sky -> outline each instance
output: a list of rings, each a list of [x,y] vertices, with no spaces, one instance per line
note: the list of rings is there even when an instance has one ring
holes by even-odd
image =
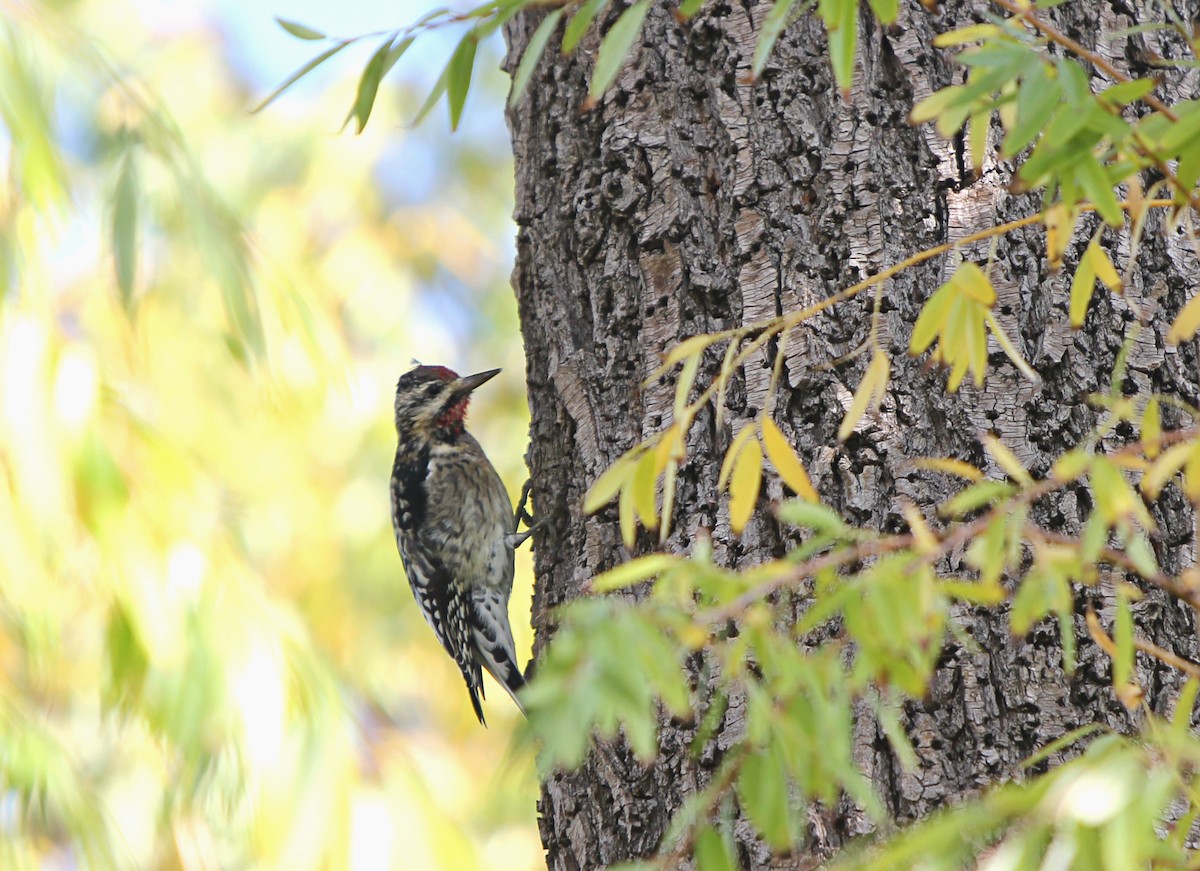
[[[199,0],[191,5],[149,0],[141,4],[147,22],[167,33],[205,21],[214,23],[225,39],[226,59],[259,99],[267,96],[294,72],[324,50],[326,42],[300,40],[282,29],[276,18],[291,20],[331,36],[348,37],[406,27],[442,5],[436,0],[339,0]],[[391,137],[389,158],[377,163],[374,172],[380,186],[395,204],[428,202],[444,195],[455,162],[446,160],[448,149],[457,146],[506,155],[509,144],[502,114],[508,79],[498,68],[504,45],[498,33],[482,44],[460,129],[450,132],[445,99],[412,134]],[[347,105],[353,100],[353,83],[383,37],[352,45],[301,79],[265,111],[302,113],[307,99],[331,89],[344,91]],[[431,89],[463,31],[461,27],[422,33],[391,73]],[[454,334],[464,339],[469,333],[467,307],[472,305],[456,282],[434,276],[417,299],[416,317],[442,322]],[[405,118],[377,110],[369,124],[407,124]],[[511,258],[514,232],[507,232],[492,241]],[[466,11],[476,4],[471,0],[444,3],[446,8]],[[385,99],[386,79],[377,102]],[[481,95],[480,90],[493,90],[491,97]]]
[[[350,36],[407,26],[441,5],[433,0],[343,0],[335,4],[324,0],[203,0],[196,8],[210,7],[208,14],[218,18],[236,50],[231,59],[246,79],[261,86],[267,92],[313,56],[315,43],[307,43],[288,34],[274,20],[279,17],[300,23],[330,35]],[[402,62],[409,74],[424,70],[424,77],[433,82],[447,56],[444,40],[437,38],[418,40]],[[365,41],[364,46],[352,46],[336,59],[343,66],[360,67],[374,49],[376,41]],[[461,2],[444,4],[453,9],[470,9],[471,4]],[[167,10],[164,16],[169,20],[174,14]],[[178,4],[162,4],[169,10]],[[303,95],[303,89],[298,86],[297,95]]]

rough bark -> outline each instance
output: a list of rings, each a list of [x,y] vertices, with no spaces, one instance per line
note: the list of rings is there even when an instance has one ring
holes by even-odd
[[[598,41],[593,33],[570,57],[550,50],[536,71],[526,99],[508,114],[516,161],[517,260],[513,278],[522,320],[532,421],[529,454],[537,511],[550,524],[537,538],[534,619],[539,651],[553,632],[551,608],[578,595],[584,581],[626,559],[613,508],[586,519],[579,508],[590,482],[617,457],[670,420],[672,382],[640,386],[663,352],[680,339],[800,308],[917,251],[1037,210],[1035,198],[1006,193],[1011,166],[989,163],[981,180],[971,177],[963,141],[947,142],[905,120],[912,103],[963,74],[930,39],[994,10],[978,0],[945,3],[935,15],[906,0],[898,25],[882,30],[864,10],[856,84],[848,104],[837,95],[819,22],[805,16],[782,36],[760,82],[749,83],[750,60],[768,3],[712,1],[694,21],[680,26],[664,3],[653,6],[632,59],[597,109],[581,111]],[[905,463],[916,456],[951,456],[990,468],[978,435],[994,431],[1037,475],[1089,433],[1099,414],[1085,399],[1106,384],[1137,306],[1151,318],[1132,350],[1126,392],[1156,391],[1200,402],[1195,342],[1176,349],[1164,344],[1165,326],[1197,285],[1195,258],[1184,242],[1153,220],[1124,299],[1098,292],[1083,331],[1067,327],[1068,278],[1087,238],[1078,233],[1064,275],[1048,271],[1043,231],[1035,226],[1000,241],[992,268],[1002,325],[1044,380],[1036,386],[1025,381],[993,343],[988,382],[947,396],[944,374],[905,354],[919,307],[955,267],[948,257],[902,273],[884,288],[883,330],[894,374],[881,413],[839,448],[835,433],[868,358],[836,362],[863,343],[869,324],[868,298],[836,307],[792,333],[775,417],[801,453],[824,500],[854,522],[884,531],[902,530],[905,499],[930,512],[956,485]],[[972,644],[949,643],[927,697],[906,705],[905,724],[920,757],[916,770],[902,769],[868,712],[857,721],[857,759],[898,821],[914,819],[1017,773],[1017,763],[1043,744],[1088,721],[1129,730],[1137,719],[1112,696],[1107,658],[1089,642],[1080,617],[1090,600],[1105,617],[1112,604],[1112,578],[1078,593],[1079,667],[1065,675],[1056,625],[1047,620],[1024,638],[1012,639],[1004,611],[963,607],[956,616]],[[743,725],[736,699],[708,753],[694,761],[686,751],[693,725],[664,722],[660,759],[643,768],[620,743],[598,748],[581,771],[550,777],[540,799],[542,835],[551,869],[587,869],[654,853],[675,808],[704,783]],[[688,459],[678,479],[672,550],[685,552],[699,529],[711,530],[718,561],[740,568],[780,555],[793,544],[765,509],[784,492],[770,475],[755,519],[740,538],[730,535],[727,504],[716,492],[716,467],[733,434],[767,402],[770,348],[734,379],[724,425],[703,414],[688,436]],[[1108,44],[1096,34],[1150,19],[1153,3],[1088,1],[1053,10],[1061,28],[1135,74],[1144,74],[1147,47],[1170,58],[1182,50],[1159,32]],[[773,857],[742,819],[736,825],[741,864],[748,868],[807,868],[871,825],[849,802],[809,811],[806,841],[792,857]],[[1192,658],[1198,648],[1190,609],[1152,590],[1136,607],[1140,634]],[[1177,492],[1157,509],[1159,559],[1176,572],[1194,560],[1193,516]],[[1091,495],[1082,484],[1047,500],[1037,519],[1050,528],[1074,534],[1091,509]],[[1152,709],[1168,707],[1181,682],[1177,673],[1143,657],[1138,672]],[[518,16],[507,30],[513,68],[542,13]],[[1128,233],[1108,233],[1104,241],[1120,265],[1129,249]],[[1167,85],[1168,97],[1191,96],[1196,82],[1178,74]],[[699,379],[715,378],[720,355],[707,356]],[[983,264],[990,250],[979,245],[961,253]],[[958,553],[943,568],[964,569]]]

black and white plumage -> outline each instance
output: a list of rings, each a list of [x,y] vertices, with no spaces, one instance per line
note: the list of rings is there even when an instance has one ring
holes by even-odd
[[[421,611],[444,648],[461,669],[477,717],[484,724],[482,669],[486,669],[522,707],[516,693],[525,683],[516,656],[507,610],[514,575],[514,547],[523,536],[517,534],[511,504],[501,479],[475,439],[465,429],[465,416],[471,392],[500,371],[494,370],[463,377],[442,366],[420,366],[402,375],[396,387],[395,412],[398,445],[391,478],[391,503],[394,532],[407,577]]]

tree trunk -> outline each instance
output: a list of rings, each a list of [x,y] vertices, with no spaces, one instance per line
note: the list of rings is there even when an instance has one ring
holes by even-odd
[[[552,608],[577,596],[586,580],[632,556],[620,543],[615,506],[586,518],[579,507],[589,485],[616,457],[669,422],[674,384],[641,385],[666,349],[687,336],[724,329],[801,308],[923,249],[1037,211],[1039,199],[1007,193],[1012,166],[989,163],[979,181],[972,177],[962,138],[948,142],[906,121],[911,105],[938,87],[961,81],[962,69],[930,43],[934,35],[975,21],[994,9],[979,0],[945,3],[935,15],[906,0],[898,24],[882,30],[864,7],[854,90],[848,104],[837,95],[820,22],[808,14],[784,32],[759,83],[749,83],[752,52],[770,4],[711,1],[693,21],[678,25],[666,3],[651,6],[639,45],[599,107],[582,111],[598,41],[593,31],[569,57],[549,49],[522,102],[508,113],[516,162],[517,259],[513,280],[520,307],[532,418],[529,454],[537,513],[550,524],[537,538],[534,619],[539,651],[553,633]],[[946,256],[900,274],[885,285],[881,334],[892,359],[892,381],[881,411],[839,448],[835,434],[869,356],[839,362],[868,335],[871,300],[859,297],[820,315],[790,335],[774,417],[797,447],[824,501],[852,522],[885,532],[905,529],[901,506],[910,501],[929,515],[958,485],[909,464],[916,457],[956,456],[1003,478],[982,448],[979,435],[994,431],[1037,476],[1088,435],[1099,416],[1086,397],[1106,385],[1137,308],[1151,319],[1133,347],[1124,388],[1129,395],[1155,391],[1198,402],[1196,344],[1166,348],[1165,327],[1196,286],[1195,261],[1185,242],[1153,218],[1124,298],[1098,291],[1083,330],[1069,329],[1066,288],[1088,236],[1078,233],[1062,275],[1045,265],[1045,231],[1035,225],[1001,239],[991,268],[1002,326],[1044,381],[1024,380],[993,342],[987,384],[946,394],[946,375],[905,354],[919,307],[955,268]],[[1065,674],[1057,625],[1045,620],[1025,638],[1011,638],[1004,609],[958,608],[960,634],[948,642],[927,698],[905,704],[904,723],[918,753],[918,768],[902,769],[868,711],[856,720],[856,758],[897,821],[915,819],[998,780],[1020,776],[1017,766],[1031,752],[1079,725],[1096,721],[1127,731],[1137,720],[1111,693],[1109,661],[1089,640],[1081,618],[1089,601],[1107,622],[1114,595],[1111,578],[1077,593],[1078,669]],[[704,786],[744,722],[735,698],[711,747],[697,760],[687,750],[695,724],[664,722],[658,762],[643,768],[621,742],[596,748],[581,771],[549,777],[540,802],[542,836],[551,869],[590,869],[655,852],[672,815],[687,795]],[[740,569],[780,555],[796,543],[766,509],[785,493],[769,473],[754,520],[739,538],[730,534],[727,502],[716,490],[717,468],[733,434],[767,402],[771,348],[734,379],[724,423],[704,412],[688,436],[688,458],[678,478],[670,551],[687,552],[698,531],[711,529],[716,561]],[[743,868],[807,868],[871,825],[849,800],[808,811],[806,841],[789,857],[773,856],[740,816],[735,828]],[[1180,49],[1161,31],[1103,43],[1097,32],[1131,26],[1144,4],[1082,2],[1052,10],[1060,27],[1137,76],[1144,46],[1170,58]],[[1198,653],[1192,612],[1154,590],[1135,606],[1140,635],[1184,656]],[[1193,563],[1193,517],[1177,492],[1156,509],[1158,557],[1167,572]],[[1082,483],[1040,503],[1037,521],[1064,534],[1078,533],[1092,502]],[[1178,673],[1142,657],[1138,674],[1152,709],[1168,708],[1181,683]],[[507,27],[512,69],[542,14],[533,10]],[[1129,251],[1129,234],[1109,232],[1104,243],[1121,269]],[[720,351],[706,355],[698,384],[717,376]],[[961,254],[985,266],[990,249],[976,244]],[[1180,77],[1168,84],[1168,102],[1193,80]],[[942,568],[967,571],[958,553]],[[644,533],[636,552],[657,547]]]

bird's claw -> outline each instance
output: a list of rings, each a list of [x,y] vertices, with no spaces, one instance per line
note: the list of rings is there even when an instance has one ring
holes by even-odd
[[[542,521],[534,519],[526,508],[532,489],[532,479],[528,479],[523,486],[520,498],[514,515],[513,532],[508,538],[514,549],[518,547],[531,537],[534,531],[542,525]],[[518,530],[523,522],[527,528],[524,532]]]

